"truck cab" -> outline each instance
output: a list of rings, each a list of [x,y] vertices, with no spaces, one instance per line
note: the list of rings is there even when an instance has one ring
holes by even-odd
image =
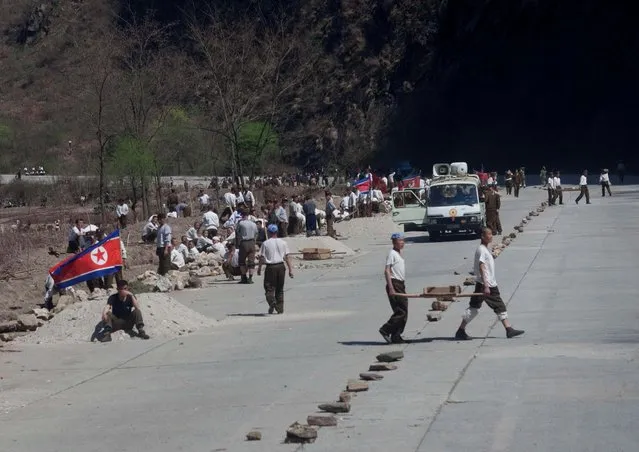
[[[392,192],[392,216],[395,223],[404,225],[404,231],[417,230],[424,230],[428,232],[431,240],[436,240],[444,235],[457,234],[479,234],[485,225],[485,205],[479,189],[481,184],[479,177],[467,174],[467,165],[464,161],[450,164],[437,164],[433,166],[433,178],[422,200],[419,195],[419,190],[410,189]]]

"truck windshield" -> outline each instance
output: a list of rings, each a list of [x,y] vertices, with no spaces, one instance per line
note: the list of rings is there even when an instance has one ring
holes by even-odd
[[[434,207],[448,206],[465,205],[473,205],[479,203],[477,188],[474,184],[449,184],[445,185],[441,185],[431,186],[429,192],[429,206]]]

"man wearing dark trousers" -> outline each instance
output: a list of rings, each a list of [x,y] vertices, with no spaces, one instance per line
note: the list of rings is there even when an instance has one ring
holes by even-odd
[[[402,254],[402,250],[404,247],[404,236],[400,233],[394,233],[391,237],[393,247],[387,256],[384,273],[388,298],[393,313],[389,320],[380,328],[379,332],[387,343],[403,343],[404,340],[401,335],[404,331],[408,317],[408,299],[401,294],[406,294],[405,281],[405,263]]]
[[[171,246],[172,236],[172,231],[170,226],[168,225],[166,215],[163,213],[158,213],[157,219],[160,226],[158,229],[156,239],[156,254],[159,259],[159,263],[157,273],[163,276],[167,274],[171,269],[171,259],[170,259],[172,244]]]
[[[487,247],[492,240],[493,235],[491,228],[484,228],[482,232],[481,242],[475,253],[474,264],[474,272],[476,283],[474,293],[482,293],[484,296],[475,296],[471,297],[469,305],[462,318],[462,321],[456,333],[455,338],[459,340],[468,340],[472,338],[466,333],[465,328],[477,315],[484,301],[495,313],[505,328],[507,338],[513,338],[523,334],[524,330],[517,330],[512,327],[508,320],[508,316],[506,306],[500,295],[495,276],[495,272],[494,259]]]
[[[561,184],[560,172],[556,171],[554,175],[555,196],[555,200],[559,199],[559,204],[563,206],[563,192]]]
[[[590,204],[590,199],[588,185],[587,181],[588,171],[584,170],[582,175],[581,175],[579,184],[580,190],[580,194],[575,200],[576,204],[578,204],[581,199],[585,196],[587,205],[588,204]]]
[[[102,319],[105,325],[104,333],[100,340],[102,342],[111,342],[111,333],[119,330],[123,330],[131,336],[135,335],[132,328],[136,327],[138,331],[137,336],[143,339],[150,339],[144,328],[144,324],[140,306],[136,298],[128,289],[128,285],[127,281],[121,279],[117,283],[118,292],[110,296],[107,301],[107,305],[103,308]]]
[[[293,272],[288,244],[284,240],[277,237],[278,231],[278,225],[270,224],[267,229],[269,237],[261,246],[260,251],[260,259],[258,269],[258,276],[261,275],[262,265],[266,266],[264,278],[264,287],[266,300],[269,305],[268,313],[272,314],[276,312],[281,315],[284,311],[284,287],[286,276],[286,268],[288,267],[289,276],[293,279]]]
[[[255,265],[255,245],[258,232],[257,225],[249,219],[249,214],[248,209],[242,209],[242,218],[236,226],[235,231],[235,235],[236,245],[239,250],[239,263],[241,270],[241,284],[253,284],[253,273]]]

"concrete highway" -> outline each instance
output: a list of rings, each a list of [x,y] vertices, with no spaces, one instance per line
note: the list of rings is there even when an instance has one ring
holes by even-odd
[[[266,305],[262,302],[261,279],[251,287],[220,282],[217,287],[175,294],[180,301],[220,322],[213,328],[171,341],[129,341],[100,344],[19,347],[16,353],[0,352],[0,450],[21,452],[81,450],[87,452],[151,450],[155,452],[266,451],[359,451],[430,452],[637,451],[639,432],[633,426],[639,412],[638,312],[634,271],[639,264],[639,186],[618,188],[614,198],[600,198],[594,186],[592,205],[574,205],[575,193],[566,193],[564,206],[551,207],[534,219],[496,261],[497,278],[514,326],[526,330],[526,335],[509,341],[491,311],[485,307],[467,329],[476,339],[464,343],[451,340],[467,303],[454,303],[436,324],[425,321],[429,301],[411,300],[407,338],[413,342],[401,347],[383,345],[377,330],[390,313],[383,289],[382,268],[389,244],[388,237],[347,237],[346,244],[361,251],[346,268],[303,270],[287,281],[286,312],[283,316],[261,317]],[[392,372],[353,399],[351,412],[340,416],[338,427],[322,428],[315,443],[304,447],[283,443],[287,426],[316,412],[316,404],[335,400],[347,381],[368,369],[379,351],[404,349],[405,357]],[[460,284],[468,274],[477,240],[429,243],[420,233],[410,233],[405,251],[409,292],[427,285]],[[529,188],[518,199],[504,198],[501,217],[506,232],[545,198],[545,192]],[[255,428],[263,432],[262,442],[245,442],[244,435]]]

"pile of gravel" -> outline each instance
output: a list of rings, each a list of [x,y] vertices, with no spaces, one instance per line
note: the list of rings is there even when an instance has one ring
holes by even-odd
[[[297,253],[306,248],[318,248],[329,249],[332,251],[342,253],[341,256],[350,256],[356,254],[352,249],[342,242],[334,239],[328,236],[313,236],[309,237],[301,236],[293,236],[285,238],[291,253]],[[296,257],[302,258],[301,255]]]
[[[71,305],[43,325],[34,332],[15,339],[15,343],[40,344],[79,343],[88,342],[101,318],[101,313],[106,301],[106,296]],[[216,323],[215,319],[210,319],[192,310],[165,294],[157,293],[150,293],[137,295],[143,314],[146,332],[153,338],[168,339],[193,332],[201,328],[212,326]],[[113,340],[131,340],[128,335],[121,331],[113,334]]]
[[[347,221],[343,221],[335,224],[336,231],[343,237],[347,239],[377,238],[381,238],[385,240],[389,239],[390,235],[395,232],[403,232],[403,227],[394,223],[391,215],[381,214],[377,214],[372,217],[355,218]]]

